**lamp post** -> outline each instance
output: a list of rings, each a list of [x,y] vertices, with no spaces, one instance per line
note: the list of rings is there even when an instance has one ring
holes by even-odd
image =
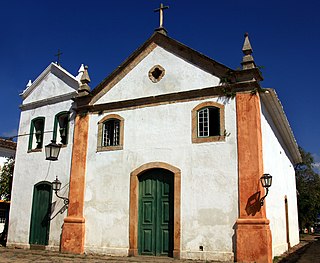
[[[262,186],[266,189],[266,193],[260,200],[260,205],[263,206],[264,202],[264,200],[268,194],[268,190],[269,188],[272,184],[272,176],[269,174],[263,174],[263,175],[260,179]]]

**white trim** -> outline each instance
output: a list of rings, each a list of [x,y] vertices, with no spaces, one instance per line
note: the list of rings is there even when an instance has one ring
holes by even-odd
[[[79,82],[76,77],[75,77],[67,71],[60,66],[52,62],[51,62],[49,66],[42,72],[32,84],[32,85],[26,88],[20,95],[23,99],[23,100],[27,98],[30,94],[45,77],[51,72],[53,72],[57,70],[60,72],[61,72],[68,77],[77,84],[79,84]],[[77,90],[78,86],[74,89]]]
[[[274,89],[268,88],[265,92],[260,94],[261,99],[270,115],[283,140],[284,144],[286,144],[282,146],[288,151],[288,155],[289,159],[293,162],[293,164],[299,163],[302,161],[298,146],[291,128],[287,118],[284,111],[283,107]]]

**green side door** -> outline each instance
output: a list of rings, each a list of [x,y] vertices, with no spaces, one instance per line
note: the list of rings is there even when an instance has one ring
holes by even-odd
[[[161,169],[152,169],[139,176],[139,218],[138,251],[140,255],[168,256],[172,256],[173,250],[173,192],[173,174],[169,171]]]
[[[30,232],[29,243],[39,245],[47,245],[49,240],[50,218],[51,208],[52,192],[52,188],[51,183],[47,182],[40,182],[34,186],[33,200],[32,207],[31,219]]]

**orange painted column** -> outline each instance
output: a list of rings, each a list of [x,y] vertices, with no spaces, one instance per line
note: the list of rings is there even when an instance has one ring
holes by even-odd
[[[236,262],[243,262],[272,263],[272,246],[271,233],[269,225],[269,221],[266,217],[265,204],[262,208],[260,205],[260,199],[264,194],[264,190],[260,182],[260,178],[263,174],[262,138],[261,125],[260,100],[259,94],[243,93],[237,93],[236,98],[237,120],[238,161],[239,191],[239,217],[237,221],[236,236]]]
[[[86,163],[87,147],[88,135],[89,115],[81,116],[77,115],[75,119],[74,137],[71,167],[69,197],[68,215],[64,220],[61,245],[61,251],[78,254],[84,253],[85,229],[85,219],[83,215],[84,202],[85,182]]]

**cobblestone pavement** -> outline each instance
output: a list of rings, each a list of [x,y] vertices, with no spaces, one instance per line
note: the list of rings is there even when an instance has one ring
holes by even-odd
[[[81,255],[65,254],[57,252],[48,251],[42,250],[35,250],[15,249],[0,247],[0,263],[8,263],[12,262],[19,263],[32,263],[30,262],[39,263],[37,262],[46,263],[67,263],[74,262],[85,263],[83,262],[94,263],[92,262],[99,263],[104,262],[113,263],[118,262],[123,263],[127,262],[132,263],[137,262],[141,263],[144,262],[149,263],[153,262],[158,263],[194,263],[215,262],[213,261],[205,261],[183,260],[177,260],[172,258],[162,257],[147,257],[143,256],[139,257],[117,257],[97,255]]]
[[[177,260],[172,258],[162,257],[148,257],[144,256],[138,257],[118,257],[98,255],[80,255],[66,254],[57,252],[42,250],[16,249],[1,247],[0,245],[0,263],[9,263],[13,262],[18,263],[39,263],[69,263],[74,262],[85,263],[99,263],[103,262],[114,263],[118,262],[123,263],[140,263],[144,262],[149,263],[153,262],[158,263],[193,263],[216,262],[218,261],[181,260]],[[301,240],[300,244],[293,248],[288,252],[274,260],[275,263],[320,263],[320,236],[312,236],[310,235]]]

